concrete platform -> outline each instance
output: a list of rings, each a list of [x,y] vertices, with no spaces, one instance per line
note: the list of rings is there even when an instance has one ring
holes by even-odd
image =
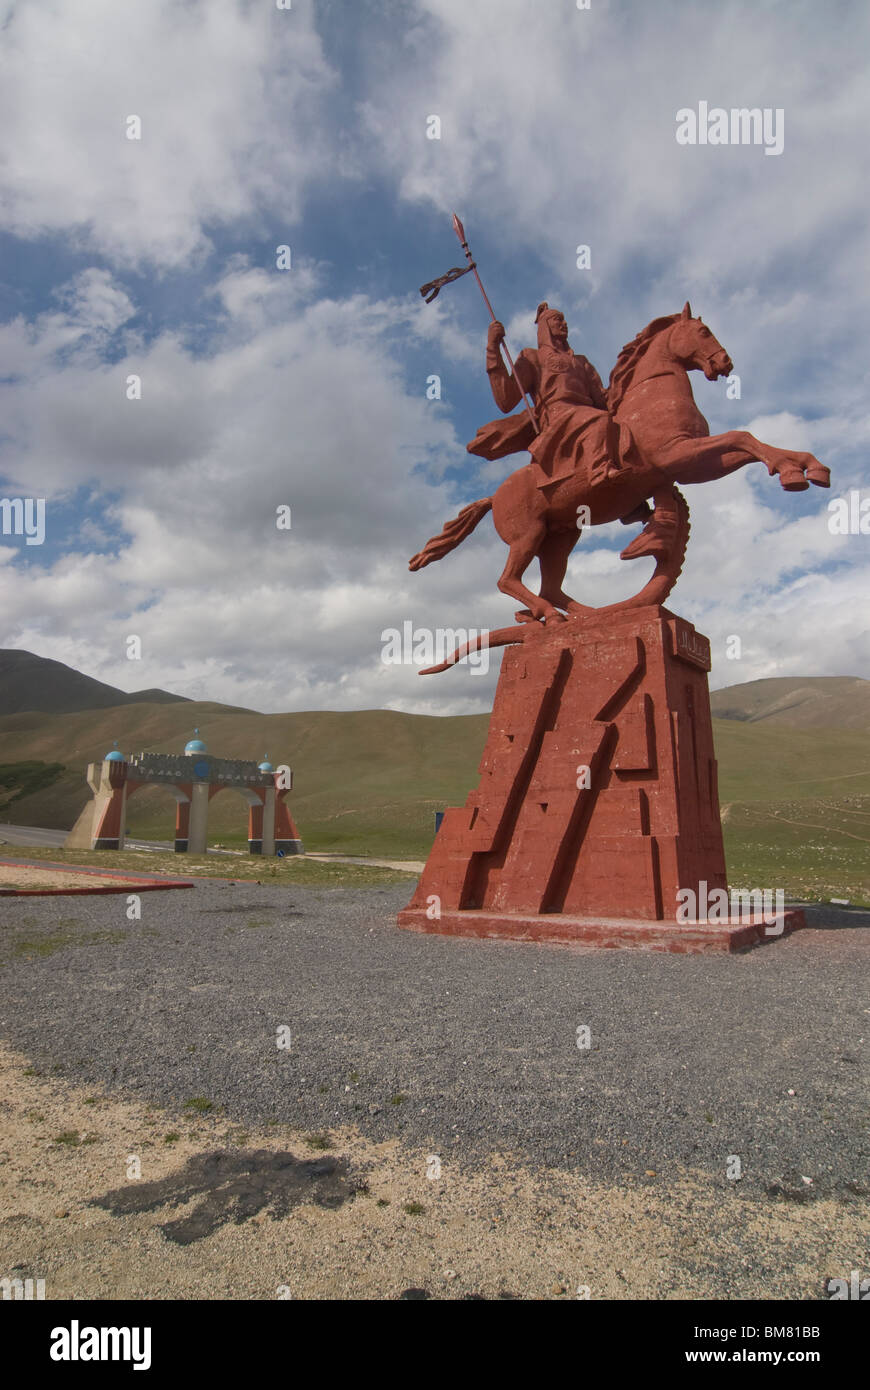
[[[497,913],[484,910],[448,911],[432,919],[423,908],[406,908],[396,916],[399,928],[423,933],[540,943],[569,944],[608,949],[631,948],[670,953],[732,953],[746,950],[807,926],[803,909],[786,909],[782,915],[782,931],[777,923],[770,926],[758,916],[732,917],[727,920],[690,923],[596,917],[574,917],[560,914],[530,915]]]

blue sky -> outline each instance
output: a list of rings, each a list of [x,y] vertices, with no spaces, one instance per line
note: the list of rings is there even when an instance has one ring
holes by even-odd
[[[47,0],[39,5],[0,3],[0,107],[3,153],[0,199],[0,496],[45,496],[48,536],[40,548],[0,535],[0,642],[64,661],[128,690],[152,686],[268,710],[390,707],[425,713],[469,713],[489,708],[495,678],[459,668],[432,679],[380,661],[385,628],[505,626],[517,606],[494,587],[505,555],[488,519],[457,552],[414,576],[406,560],[468,500],[491,493],[511,467],[473,459],[463,446],[495,412],[483,366],[487,313],[470,276],[425,307],[417,287],[462,261],[449,213],[458,210],[513,352],[534,343],[534,307],[544,298],[566,311],[574,349],[588,354],[606,380],[621,346],[652,318],[691,303],[734,358],[742,399],[693,374],[695,397],[713,432],[743,426],[772,444],[811,450],[834,470],[833,490],[786,495],[757,463],[721,483],[688,489],[693,533],[683,577],[668,603],[712,638],[715,687],[769,675],[870,674],[868,536],[830,535],[827,501],[868,486],[866,157],[868,12],[862,4],[594,1],[584,12],[571,0],[298,0],[281,12],[273,0],[157,0],[132,8],[105,0]],[[700,103],[784,110],[784,151],[769,158],[760,146],[678,146],[676,111]],[[566,585],[584,603],[605,604],[640,589],[650,563],[618,561],[630,532],[616,525],[583,536]],[[292,507],[291,531],[276,530],[275,508]],[[125,399],[128,375],[142,377],[142,400]],[[291,245],[292,269],[276,269],[277,245]],[[442,400],[426,400],[426,378],[441,376]],[[591,246],[591,270],[576,269],[577,244]],[[142,637],[142,660],[126,659],[128,635]],[[142,118],[142,140],[125,137],[130,114]],[[441,140],[425,138],[430,115],[441,117]],[[726,656],[731,636],[741,637],[740,659]]]

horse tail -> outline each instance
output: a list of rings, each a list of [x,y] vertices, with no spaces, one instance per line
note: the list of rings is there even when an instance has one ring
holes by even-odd
[[[452,520],[445,524],[440,534],[430,539],[419,553],[409,561],[409,570],[416,571],[435,561],[439,560],[456,547],[473,531],[492,506],[492,498],[484,498],[469,504]]]
[[[417,674],[422,675],[438,673],[447,669],[475,651],[494,648],[524,641],[529,632],[529,624],[522,624],[513,627],[500,629],[490,632],[485,632],[458,648],[442,662],[429,668],[421,669]]]

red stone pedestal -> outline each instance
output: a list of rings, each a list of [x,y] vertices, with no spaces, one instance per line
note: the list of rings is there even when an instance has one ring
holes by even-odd
[[[477,788],[463,807],[447,810],[412,901],[397,917],[401,928],[450,934],[685,951],[742,949],[760,939],[764,925],[753,920],[678,921],[679,891],[691,888],[702,908],[726,882],[708,687],[709,641],[661,605],[574,618],[554,627],[532,626],[526,640],[505,652]],[[789,913],[783,929],[803,925],[802,913]]]

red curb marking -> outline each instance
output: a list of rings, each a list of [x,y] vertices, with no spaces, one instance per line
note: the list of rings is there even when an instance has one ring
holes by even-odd
[[[91,888],[45,889],[0,889],[0,897],[23,896],[103,895],[108,894],[122,894],[135,891],[136,893],[174,889],[187,889],[196,886],[191,882],[171,881],[164,884],[156,881],[140,882],[132,880],[125,885],[117,886],[99,886]]]
[[[134,879],[144,882],[159,881],[155,875],[145,875],[133,870],[125,872],[106,869],[68,865],[51,861],[16,861],[0,856],[0,865],[6,865],[12,867],[43,869],[54,872],[65,872],[75,874],[123,879],[128,881]]]
[[[140,878],[134,874],[96,868],[76,867],[43,861],[15,861],[0,857],[0,865],[30,869],[43,869],[49,872],[59,872],[124,880],[119,886],[106,885],[93,887],[12,889],[0,887],[0,897],[21,896],[99,895],[123,893],[132,891],[143,892],[179,888],[193,888],[193,882],[178,880],[164,880],[156,877]]]

